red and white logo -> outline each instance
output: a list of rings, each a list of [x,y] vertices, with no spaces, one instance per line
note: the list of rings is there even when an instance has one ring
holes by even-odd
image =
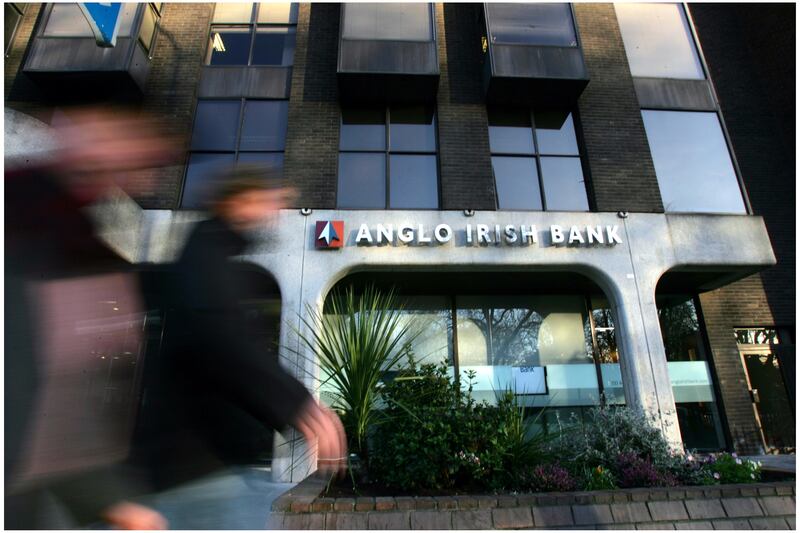
[[[317,221],[315,233],[315,247],[318,249],[330,249],[341,248],[344,243],[344,221]]]

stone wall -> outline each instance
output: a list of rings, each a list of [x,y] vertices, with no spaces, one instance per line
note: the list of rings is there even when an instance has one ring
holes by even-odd
[[[662,530],[685,529],[747,529],[794,530],[796,522],[795,482],[784,482],[702,487],[650,488],[585,492],[506,495],[476,495],[436,497],[398,497],[320,498],[316,496],[325,488],[322,480],[309,478],[276,500],[273,505],[270,528],[279,529],[593,529],[651,529]]]

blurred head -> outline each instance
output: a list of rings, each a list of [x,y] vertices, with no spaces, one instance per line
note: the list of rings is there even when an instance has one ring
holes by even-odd
[[[279,210],[288,208],[295,197],[295,190],[286,185],[282,179],[275,171],[263,166],[241,164],[226,172],[220,179],[221,183],[211,204],[212,211],[229,225],[240,230],[254,229],[261,225],[270,224]]]
[[[90,202],[103,194],[116,185],[124,189],[133,172],[174,163],[179,155],[177,142],[163,133],[155,121],[130,111],[93,107],[65,111],[55,119],[53,125],[56,129],[60,146],[57,161],[59,173],[65,178],[66,184],[74,194]],[[151,184],[141,182],[145,175],[140,173],[136,175],[138,189],[149,189]]]

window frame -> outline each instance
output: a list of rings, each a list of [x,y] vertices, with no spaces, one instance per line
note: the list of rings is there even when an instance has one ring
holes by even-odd
[[[435,4],[432,2],[423,2],[428,6],[428,10],[431,26],[431,33],[430,38],[425,40],[405,39],[383,39],[379,40],[373,39],[345,37],[345,20],[347,4],[352,3],[358,4],[360,2],[342,2],[341,5],[339,21],[339,39],[342,41],[351,41],[355,42],[362,41],[375,41],[392,42],[415,43],[422,43],[437,42],[436,13]],[[342,52],[340,46],[339,54]]]
[[[299,14],[299,9],[300,3],[291,1],[290,5],[297,5],[298,14],[294,22],[285,23],[265,22],[258,22],[258,17],[261,6],[261,2],[252,2],[251,6],[250,23],[241,22],[233,23],[214,23],[213,19],[218,4],[214,2],[214,7],[210,19],[206,50],[203,64],[204,68],[232,68],[255,67],[282,68],[292,67],[294,64],[294,55],[290,64],[284,65],[256,65],[252,64],[255,47],[255,41],[259,28],[287,28],[287,34],[294,34],[296,49],[296,36]],[[247,63],[245,64],[227,65],[211,64],[212,52],[211,42],[215,28],[247,28],[250,38]]]
[[[184,159],[184,166],[178,203],[178,210],[193,210],[197,208],[183,207],[183,203],[187,181],[190,160],[193,155],[200,154],[233,154],[234,165],[238,164],[240,153],[271,154],[284,154],[285,161],[285,144],[288,133],[288,99],[252,98],[241,97],[237,98],[221,97],[214,97],[210,98],[198,98],[195,104],[195,110],[193,115],[189,148]],[[287,116],[286,129],[284,133],[284,148],[280,150],[240,150],[241,137],[244,124],[246,105],[248,101],[269,101],[286,102],[287,108]],[[191,144],[191,138],[194,134],[194,130],[197,124],[197,108],[201,102],[235,102],[239,102],[238,120],[236,132],[236,137],[233,150],[217,150],[203,149],[193,150]]]
[[[16,11],[19,17],[15,23],[8,42],[5,47],[4,57],[8,58],[10,54],[19,29],[19,27],[27,11],[28,5],[27,3],[17,3],[9,2],[4,5],[9,6]]]
[[[534,159],[542,208],[538,209],[509,209],[501,208],[499,204],[499,197],[497,189],[497,180],[492,166],[492,177],[494,182],[495,198],[495,211],[504,211],[547,212],[576,212],[568,210],[552,210],[547,208],[544,178],[542,171],[541,157],[573,159],[578,159],[583,176],[583,180],[587,203],[587,210],[582,212],[591,212],[595,211],[589,191],[588,167],[586,162],[585,151],[577,109],[564,109],[555,111],[568,111],[571,116],[575,133],[575,139],[578,155],[552,154],[542,154],[539,149],[539,141],[536,133],[535,108],[529,108],[516,108],[520,111],[527,111],[530,122],[530,131],[533,141],[534,154],[524,153],[493,153],[490,146],[490,160],[495,157],[523,158]],[[491,126],[489,117],[491,106],[487,108],[487,135]],[[551,110],[543,109],[539,112],[546,112]],[[502,105],[497,107],[502,110]],[[511,110],[515,108],[505,108]]]
[[[572,27],[576,38],[576,44],[572,46],[545,44],[498,42],[492,40],[493,36],[491,25],[491,16],[489,12],[489,7],[490,3],[484,3],[484,9],[486,29],[486,39],[488,45],[513,46],[535,47],[550,48],[582,49],[582,42],[576,21],[576,16],[574,6],[572,2],[568,2],[569,11],[571,16]]]
[[[337,155],[337,178],[336,209],[349,210],[391,210],[395,211],[414,210],[436,211],[441,209],[441,173],[439,152],[438,117],[438,111],[436,106],[431,104],[430,107],[433,111],[433,126],[435,148],[433,152],[414,150],[391,150],[391,120],[390,105],[383,106],[384,122],[384,149],[338,149],[338,154],[346,153],[355,154],[384,154],[384,160],[385,199],[383,207],[360,207],[356,208],[340,207],[338,203],[338,195],[340,179]],[[391,185],[391,179],[390,168],[392,155],[429,156],[433,155],[435,159],[436,173],[437,207],[431,208],[392,208],[390,203]],[[340,144],[341,142],[342,114],[340,109]],[[419,104],[427,108],[429,104]],[[377,110],[380,106],[371,106]]]

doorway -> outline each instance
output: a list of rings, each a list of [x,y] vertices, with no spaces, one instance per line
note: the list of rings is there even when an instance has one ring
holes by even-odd
[[[794,346],[784,346],[776,329],[765,328],[736,329],[737,342],[748,382],[751,399],[765,449],[769,453],[793,453],[795,446],[795,416],[791,392],[786,378],[788,372],[794,372]]]

